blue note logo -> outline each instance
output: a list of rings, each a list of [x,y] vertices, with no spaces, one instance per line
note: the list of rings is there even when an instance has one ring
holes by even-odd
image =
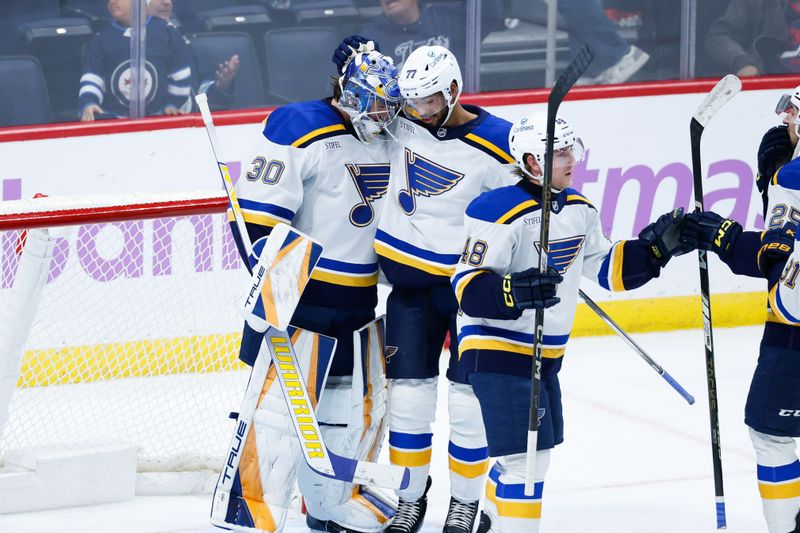
[[[357,227],[363,227],[368,225],[374,220],[375,212],[371,203],[387,194],[389,180],[389,164],[346,164],[361,201],[352,208],[349,215],[351,223]]]
[[[426,197],[437,196],[452,189],[460,180],[464,178],[464,174],[447,168],[414,153],[406,147],[405,152],[407,188],[400,191],[398,195],[398,201],[405,214],[410,215],[416,211],[416,202],[415,197],[420,196]]]
[[[585,236],[577,236],[561,240],[551,241],[549,245],[548,264],[556,269],[558,273],[563,275],[572,264],[577,256],[585,239]],[[539,250],[539,242],[534,242],[536,249]]]

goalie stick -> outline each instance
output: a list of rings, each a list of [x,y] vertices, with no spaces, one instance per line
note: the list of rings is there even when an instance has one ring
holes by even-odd
[[[698,250],[701,298],[705,340],[704,344],[706,364],[713,471],[716,501],[716,511],[717,529],[726,529],[726,514],[724,498],[719,421],[711,312],[708,259],[706,250]],[[704,211],[701,156],[700,146],[702,135],[706,126],[717,111],[741,90],[741,81],[735,75],[729,74],[720,80],[708,94],[693,115],[690,122],[690,135],[695,203],[696,211]]]
[[[357,484],[371,484],[390,489],[403,489],[408,486],[410,475],[408,468],[360,461],[332,454],[323,441],[314,409],[302,414],[303,421],[299,420],[299,413],[294,409],[286,393],[287,385],[284,372],[278,371],[277,375],[296,434],[301,443],[305,443],[301,425],[312,424],[317,431],[321,448],[312,452],[304,448],[303,457],[309,467],[321,476]],[[227,165],[222,161],[220,143],[213,122],[205,94],[199,94],[195,98],[198,105],[230,204],[243,247],[248,258],[252,252],[252,246]],[[290,364],[297,372],[299,379],[303,380],[299,365],[286,332],[270,327],[264,336],[274,365],[278,368]],[[276,345],[282,347],[278,353],[275,349]],[[287,342],[281,343],[281,338]]]
[[[579,289],[579,295],[593,312],[600,318],[616,333],[654,370],[677,392],[691,405],[695,403],[694,397],[687,391],[661,366],[637,343],[601,308],[585,293]]]
[[[559,107],[569,91],[586,70],[594,57],[592,50],[588,45],[582,45],[575,58],[557,80],[548,97],[547,118],[547,134],[542,199],[542,215],[539,245],[539,268],[542,273],[546,272],[548,267],[547,259],[549,247],[549,232],[551,187],[553,164],[553,153],[556,115]],[[534,493],[536,458],[538,434],[538,414],[540,399],[544,309],[537,309],[535,313],[534,340],[534,353],[531,378],[532,384],[526,454],[526,471],[524,489],[524,494],[531,497]]]

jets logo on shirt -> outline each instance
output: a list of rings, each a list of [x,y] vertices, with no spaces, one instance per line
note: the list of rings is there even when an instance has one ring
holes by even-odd
[[[361,201],[351,209],[349,217],[352,224],[357,227],[363,227],[369,225],[374,219],[375,211],[371,203],[387,194],[389,180],[389,164],[346,164]]]
[[[131,66],[130,60],[122,62],[113,71],[110,78],[110,85],[111,91],[114,96],[121,105],[125,106],[129,105],[133,86]],[[158,86],[158,74],[154,65],[146,60],[143,71],[144,97],[145,102],[149,104],[154,98],[156,94]]]
[[[454,171],[412,152],[406,147],[405,152],[407,188],[400,191],[398,195],[398,201],[405,214],[410,215],[416,211],[416,196],[426,197],[437,196],[453,188],[463,178],[465,174]]]
[[[553,241],[549,242],[548,264],[556,269],[559,274],[564,274],[574,261],[580,250],[585,239],[585,236],[578,236],[565,239]],[[539,242],[533,243],[538,251],[539,249]]]

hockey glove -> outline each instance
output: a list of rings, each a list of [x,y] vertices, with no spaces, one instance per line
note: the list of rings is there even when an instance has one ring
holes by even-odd
[[[553,267],[549,267],[546,273],[541,273],[538,268],[531,268],[524,271],[508,274],[503,278],[501,298],[502,305],[509,309],[543,309],[557,304],[561,299],[556,297],[557,285],[563,278]]]
[[[778,265],[782,267],[788,257],[792,254],[794,245],[797,228],[797,224],[788,221],[783,227],[770,229],[762,234],[761,245],[758,254],[758,267],[760,272],[769,280],[772,268]]]
[[[765,133],[761,141],[757,154],[758,168],[757,185],[759,192],[763,192],[767,189],[769,182],[779,168],[790,160],[793,153],[793,148],[787,126],[781,125],[772,128]]]
[[[662,215],[654,222],[643,228],[637,237],[647,245],[660,266],[665,266],[671,257],[687,253],[693,249],[680,241],[680,229],[682,220],[684,216],[684,211],[682,207]]]
[[[380,48],[377,42],[369,40],[362,36],[358,35],[352,35],[347,37],[339,44],[332,57],[332,61],[336,64],[338,72],[343,74],[347,64],[354,56],[357,52],[368,52],[375,51],[380,52]]]
[[[714,251],[723,261],[727,259],[736,240],[742,231],[741,224],[731,219],[725,219],[711,211],[696,211],[685,215],[681,230],[680,241],[692,249],[709,250]]]

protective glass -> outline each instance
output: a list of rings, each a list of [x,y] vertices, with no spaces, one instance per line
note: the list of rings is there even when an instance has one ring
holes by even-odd
[[[447,102],[442,92],[438,92],[432,95],[420,98],[407,99],[404,104],[403,108],[406,115],[417,120],[423,120],[432,117],[447,107]]]

